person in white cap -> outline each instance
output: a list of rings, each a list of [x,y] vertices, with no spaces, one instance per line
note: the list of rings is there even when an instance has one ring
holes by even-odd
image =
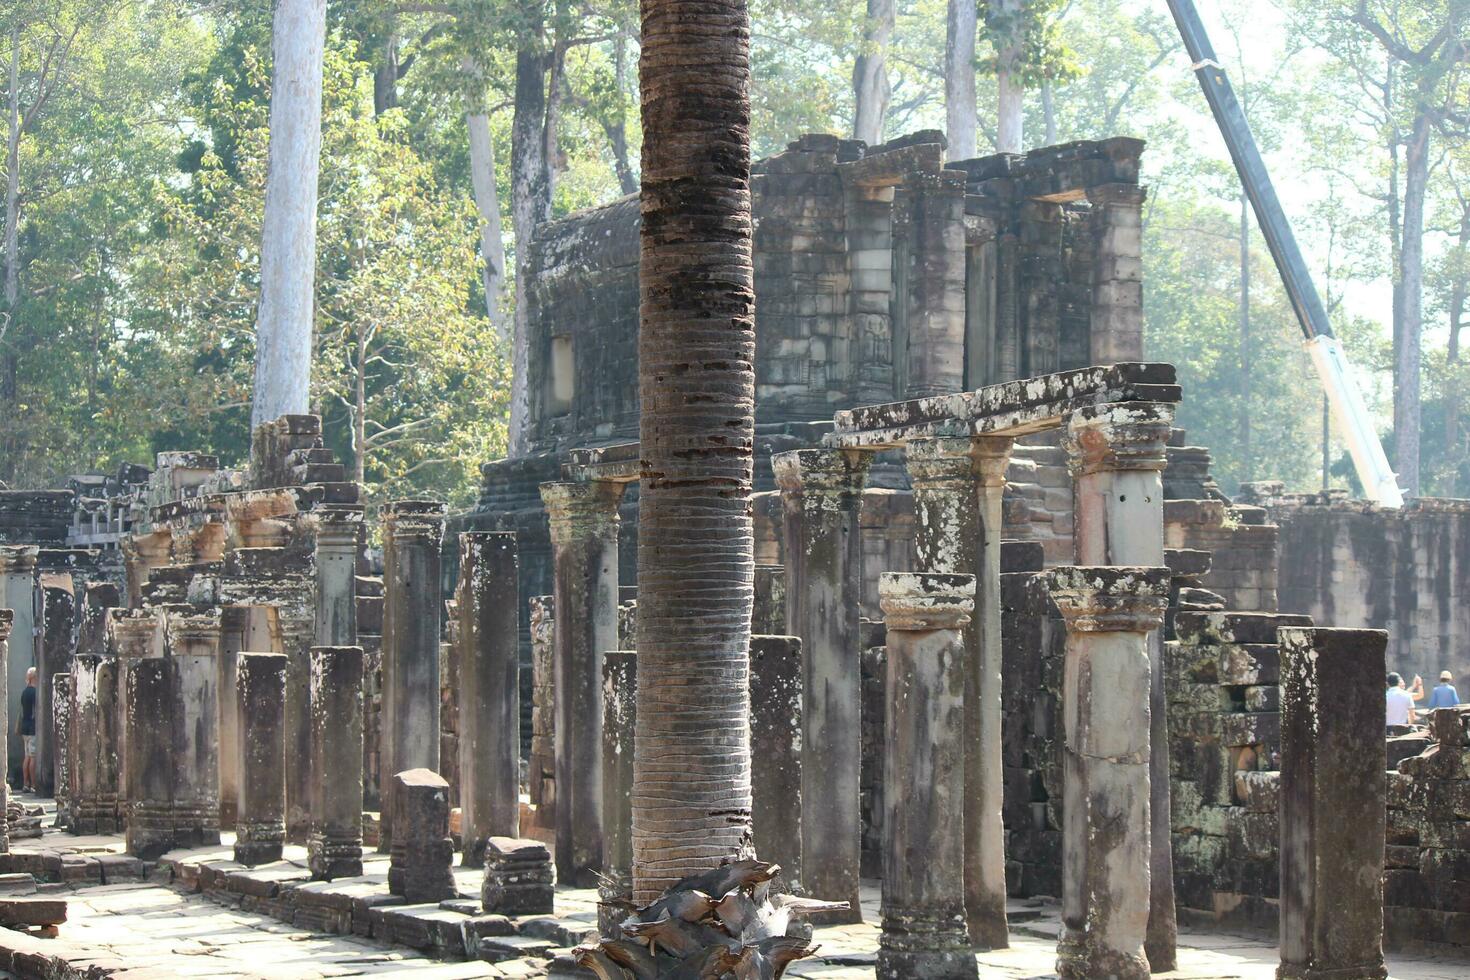
[[[1425,706],[1425,710],[1433,710],[1437,708],[1448,708],[1457,707],[1461,701],[1453,684],[1453,675],[1449,670],[1443,670],[1439,676],[1439,682],[1430,694]]]

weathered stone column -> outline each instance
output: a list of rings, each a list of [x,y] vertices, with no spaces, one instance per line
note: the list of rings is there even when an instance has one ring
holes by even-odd
[[[287,656],[273,653],[239,653],[236,675],[236,713],[240,721],[238,746],[240,779],[236,815],[235,861],[250,866],[280,860],[285,839],[285,715]]]
[[[394,811],[399,821],[398,834],[393,844],[389,875],[389,889],[392,894],[402,896],[409,904],[435,902],[456,897],[457,891],[452,871],[453,845],[449,833],[449,786],[442,776],[423,767],[398,773],[391,780],[391,793],[395,796]]]
[[[52,791],[57,807],[55,826],[70,829],[75,823],[76,800],[72,780],[72,727],[76,717],[75,705],[72,695],[72,673],[64,672],[51,675],[49,687],[52,693],[51,721],[48,734],[53,747],[51,781]],[[40,763],[38,758],[37,769],[38,789],[40,784]],[[41,726],[38,717],[38,732]]]
[[[102,776],[101,754],[107,737],[100,727],[99,676],[101,657],[95,654],[77,654],[72,671],[72,711],[70,728],[69,751],[73,818],[71,828],[75,834],[86,835],[98,833],[98,816],[101,805],[100,781]]]
[[[356,568],[363,517],[361,508],[349,506],[322,506],[312,512],[315,524],[315,567],[316,583],[315,646],[347,646],[357,642],[356,614]]]
[[[288,657],[285,726],[286,833],[288,841],[297,844],[305,842],[310,832],[310,799],[314,776],[311,766],[309,693],[310,689],[310,651],[315,633],[314,615],[302,596],[302,604],[276,611],[276,636],[280,651]]]
[[[754,576],[754,598],[752,616],[752,635],[786,635],[786,598],[784,565],[756,564]]]
[[[599,481],[583,483],[562,482],[542,484],[541,493],[548,512],[553,548],[556,623],[554,639],[556,840],[555,855],[558,881],[584,887],[594,886],[603,864],[602,789],[602,658],[605,651],[617,648],[618,604],[618,508],[625,486],[614,482]]]
[[[801,864],[806,893],[830,901],[849,901],[851,911],[824,916],[823,921],[862,921],[859,900],[860,869],[861,699],[859,616],[861,565],[860,516],[862,493],[871,453],[809,448],[774,454],[772,464],[783,502],[789,630],[801,639],[803,652],[802,821]]]
[[[1063,440],[1074,482],[1075,517],[1074,536],[1076,560],[1079,565],[1161,566],[1164,562],[1162,474],[1166,464],[1166,446],[1174,416],[1173,404],[1142,402],[1099,406],[1074,413],[1068,420]],[[1150,857],[1151,885],[1147,954],[1154,973],[1176,968],[1177,929],[1173,877],[1168,730],[1163,674],[1162,630],[1154,630],[1149,637],[1151,737],[1150,778],[1150,822],[1153,845]]]
[[[7,608],[0,608],[0,726],[5,726],[5,730],[9,731],[8,674],[7,670],[9,641],[14,620],[14,610]],[[0,854],[9,854],[8,821],[0,821]],[[7,779],[0,779],[0,812],[6,812],[8,805],[9,785]]]
[[[1063,816],[1062,927],[1056,968],[1061,978],[1143,980],[1151,974],[1144,949],[1149,907],[1149,753],[1150,729],[1148,633],[1161,627],[1170,578],[1167,567],[1076,567],[1053,568],[1047,582],[1067,627],[1063,688],[1064,770]]]
[[[238,658],[241,653],[252,648],[247,639],[251,606],[222,606],[221,613],[220,675],[217,692],[218,696],[220,796],[222,830],[234,830],[237,820],[241,780],[240,767],[242,763],[241,722],[238,712]]]
[[[1141,211],[1147,190],[1135,184],[1109,184],[1088,188],[1087,197],[1092,206],[1090,214],[1094,243],[1093,301],[1090,329],[1091,363],[1097,365],[1143,360],[1142,273],[1141,244],[1142,226]]]
[[[529,763],[528,786],[530,802],[537,807],[537,824],[554,828],[555,782],[554,742],[555,726],[553,596],[532,596],[529,602],[532,670],[532,728]]]
[[[219,844],[219,798],[218,685],[222,624],[218,608],[199,615],[186,608],[169,611],[166,618],[174,698],[173,725],[174,780],[172,794],[175,838],[179,846],[190,847]]]
[[[172,798],[175,700],[173,690],[173,660],[148,656],[126,660],[125,700],[128,708],[125,718],[127,758],[125,768],[127,808],[126,853],[145,860],[154,860],[175,846]]]
[[[39,580],[42,603],[42,628],[38,646],[38,679],[35,711],[36,753],[35,775],[36,787],[41,796],[67,793],[65,782],[57,783],[58,768],[66,763],[58,743],[58,726],[65,728],[69,702],[55,691],[52,677],[69,671],[73,652],[72,645],[77,611],[71,575],[43,573]]]
[[[13,616],[6,672],[6,696],[13,694],[17,701],[26,684],[26,671],[36,664],[36,592],[35,570],[38,548],[30,545],[0,545],[0,608],[11,609]],[[6,726],[7,770],[10,782],[18,784],[24,754],[22,741],[13,723]]]
[[[129,665],[144,659],[157,657],[162,653],[157,644],[158,617],[149,611],[136,610],[113,617],[111,625],[113,644],[117,658],[116,680],[118,685],[116,727],[118,770],[118,813],[121,821],[125,824],[130,814],[128,793],[130,784],[127,769],[129,754],[126,741],[131,730],[128,671]]]
[[[97,834],[119,833],[123,830],[124,816],[121,811],[122,719],[119,708],[120,688],[120,660],[105,656],[99,659],[94,686],[95,697],[97,702],[96,801],[94,813]]]
[[[1280,980],[1383,980],[1387,975],[1382,949],[1386,784],[1383,750],[1383,685],[1387,633],[1381,630],[1281,627],[1278,631],[1281,661],[1280,888]]]
[[[965,893],[966,672],[970,661],[963,632],[973,613],[975,581],[972,575],[887,573],[880,577],[880,603],[887,624],[884,861],[881,934],[876,976],[896,980],[977,977],[977,969],[968,934]]]
[[[515,533],[468,532],[460,534],[459,639],[459,740],[460,796],[462,811],[463,867],[482,867],[485,843],[491,836],[519,838],[520,704],[519,673],[519,564]]]
[[[326,880],[362,875],[363,725],[363,650],[359,647],[319,647],[311,649],[310,698],[312,719],[313,793],[311,802],[312,828],[308,845],[308,865],[314,878]]]
[[[802,745],[803,673],[801,640],[796,636],[752,635],[750,659],[752,787],[752,828],[756,852],[762,860],[782,867],[781,882],[789,890],[801,894],[802,870]]]
[[[403,500],[390,503],[383,510],[384,591],[382,720],[379,770],[390,783],[394,773],[419,768],[437,772],[440,767],[441,700],[440,695],[440,639],[442,611],[440,565],[445,504],[430,500]],[[391,849],[395,801],[393,792],[382,793],[380,851]]]
[[[1013,442],[1007,437],[920,439],[905,445],[906,464],[912,480],[916,513],[918,566],[925,572],[972,575],[976,580],[975,614],[962,630],[968,667],[963,676],[966,689],[964,852],[967,929],[976,946],[992,949],[1008,947],[1006,912],[1005,837],[1002,815],[1004,788],[1002,750],[1002,679],[1000,570],[1005,474]]]
[[[633,758],[636,725],[637,660],[635,651],[606,651],[603,664],[602,807],[603,835],[603,867],[598,886],[599,894],[598,919],[600,934],[605,937],[618,935],[614,927],[626,917],[626,907],[615,904],[631,902],[633,893],[632,869],[633,863],[632,818]]]

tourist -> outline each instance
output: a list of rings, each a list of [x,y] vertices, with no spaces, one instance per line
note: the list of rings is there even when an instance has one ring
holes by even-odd
[[[27,669],[26,680],[27,685],[20,697],[21,712],[17,727],[17,732],[23,740],[24,758],[22,769],[22,790],[35,793],[36,740],[35,711],[37,694],[36,687],[37,669],[32,667]]]
[[[1396,672],[1387,674],[1386,711],[1386,722],[1388,727],[1407,726],[1414,723],[1415,717],[1414,703],[1415,699],[1409,691],[1405,689],[1403,678]]]
[[[1425,709],[1432,710],[1439,708],[1450,708],[1457,707],[1461,701],[1453,684],[1453,675],[1449,670],[1443,670],[1439,676],[1439,682],[1430,694]]]

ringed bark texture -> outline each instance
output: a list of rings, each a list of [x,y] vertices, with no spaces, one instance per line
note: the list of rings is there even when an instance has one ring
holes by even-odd
[[[746,0],[642,0],[641,86],[643,103],[640,374],[642,470],[639,523],[638,695],[633,808],[635,902],[646,905],[676,880],[749,852],[751,837],[748,653],[754,569],[751,509],[754,415],[754,301],[751,247],[749,107],[749,24]]]

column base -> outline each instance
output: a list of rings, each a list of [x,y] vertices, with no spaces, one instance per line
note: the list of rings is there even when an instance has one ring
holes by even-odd
[[[363,868],[361,838],[330,837],[320,834],[313,834],[308,843],[308,867],[314,879],[323,881],[363,875]]]
[[[1282,963],[1276,971],[1277,980],[1386,980],[1388,974],[1385,966],[1381,960],[1377,964],[1358,967],[1338,968],[1324,968]]]
[[[234,846],[234,859],[237,863],[250,867],[273,862],[281,860],[283,853],[283,844],[279,841],[274,842],[258,841],[239,841]]]
[[[966,980],[978,977],[975,954],[967,950],[943,952],[899,951],[880,949],[877,955],[876,976],[879,980]]]
[[[145,861],[154,861],[176,846],[172,808],[168,804],[139,802],[134,801],[131,805],[126,832],[126,853]]]
[[[1142,947],[1131,953],[1104,947],[1094,938],[1090,940],[1064,932],[1058,944],[1057,974],[1064,980],[1148,980],[1151,973]]]

